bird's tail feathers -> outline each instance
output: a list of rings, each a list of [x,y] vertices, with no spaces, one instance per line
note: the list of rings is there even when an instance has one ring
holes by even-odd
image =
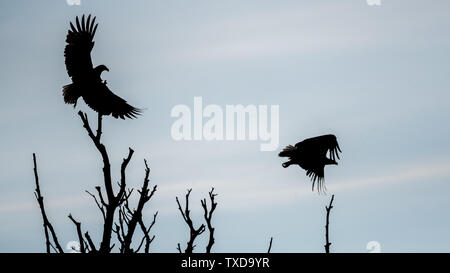
[[[81,95],[79,90],[73,83],[68,85],[63,86],[63,92],[64,102],[68,104],[74,104],[74,108],[76,105],[76,103],[78,99]]]
[[[279,154],[279,157],[289,157],[293,154],[291,153],[297,148],[293,147],[295,146],[290,145],[286,146]]]

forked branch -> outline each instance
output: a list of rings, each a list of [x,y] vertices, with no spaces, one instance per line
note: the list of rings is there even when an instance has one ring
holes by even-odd
[[[201,204],[203,208],[204,212],[204,216],[209,232],[209,241],[207,246],[206,247],[206,253],[210,253],[213,245],[215,241],[214,237],[214,233],[215,229],[212,225],[211,221],[213,213],[217,206],[217,202],[215,202],[215,197],[218,194],[214,194],[214,189],[213,187],[209,193],[210,205],[210,207],[209,212],[207,206],[206,199],[201,200]]]
[[[195,247],[194,243],[195,239],[205,231],[205,225],[203,224],[198,228],[196,229],[193,224],[192,220],[190,216],[189,203],[189,197],[192,190],[193,189],[189,189],[185,197],[185,207],[184,212],[180,204],[178,197],[176,197],[176,201],[178,205],[178,208],[184,220],[188,226],[190,230],[190,238],[188,242],[187,241],[187,246],[185,250],[185,253],[193,253],[193,250]],[[181,249],[179,245],[178,244],[178,249],[181,253]]]

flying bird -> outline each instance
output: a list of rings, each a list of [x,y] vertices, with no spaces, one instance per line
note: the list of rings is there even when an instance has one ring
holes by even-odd
[[[65,63],[68,74],[72,78],[72,83],[63,87],[63,95],[65,103],[76,105],[78,98],[82,97],[88,106],[101,115],[111,115],[115,118],[134,118],[141,113],[141,110],[129,105],[125,100],[115,94],[107,87],[107,83],[101,79],[101,72],[110,70],[104,65],[99,65],[94,68],[91,58],[91,52],[94,46],[93,39],[99,24],[95,24],[96,17],[91,18],[90,14],[85,21],[85,16],[83,15],[80,21],[77,15],[76,20],[76,28],[70,21],[70,28],[66,37],[66,44],[64,52],[65,58]]]
[[[317,181],[317,188],[318,192],[322,192],[325,190],[324,183],[324,169],[325,165],[338,165],[336,158],[340,159],[338,152],[341,152],[336,136],[331,134],[325,135],[306,139],[298,143],[294,146],[290,145],[286,146],[279,154],[280,157],[288,157],[290,160],[281,165],[286,168],[294,164],[298,165],[306,171],[306,175],[310,177],[312,181],[312,191]],[[326,156],[328,152],[329,157]]]

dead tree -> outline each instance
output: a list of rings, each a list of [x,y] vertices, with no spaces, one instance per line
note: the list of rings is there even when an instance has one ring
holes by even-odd
[[[196,229],[190,216],[189,201],[190,194],[193,189],[188,189],[187,193],[185,197],[185,209],[183,210],[179,201],[178,197],[176,197],[176,201],[178,205],[178,209],[189,228],[190,234],[185,251],[185,253],[192,253],[195,247],[194,243],[197,237],[203,233],[206,228],[205,224],[202,224]],[[208,210],[206,199],[201,200],[201,205],[203,209],[204,213],[204,218],[209,231],[209,241],[206,247],[206,253],[210,253],[212,247],[215,241],[214,237],[214,233],[215,229],[212,225],[211,219],[215,210],[217,206],[217,202],[215,202],[215,197],[218,194],[214,194],[214,189],[213,187],[209,194],[210,204],[210,209]],[[177,248],[178,252],[183,253],[180,243],[178,243]]]
[[[333,204],[334,199],[334,195],[333,194],[328,207],[324,207],[326,208],[326,221],[325,230],[326,244],[324,245],[326,254],[327,253],[330,253],[330,247],[331,243],[329,241],[329,218],[330,212],[333,207],[332,202]]]
[[[100,253],[110,253],[116,244],[111,244],[112,233],[115,232],[120,244],[120,252],[128,253],[140,251],[141,247],[145,244],[144,252],[148,252],[150,244],[154,240],[154,236],[150,236],[150,231],[156,221],[157,213],[154,214],[153,220],[147,229],[143,219],[143,211],[144,207],[154,194],[157,188],[156,184],[150,192],[149,181],[150,170],[145,160],[145,176],[143,186],[138,192],[140,195],[136,209],[131,209],[129,203],[129,199],[133,192],[133,189],[127,189],[126,178],[126,169],[134,152],[130,147],[127,157],[123,159],[121,166],[119,187],[117,193],[114,192],[111,176],[111,167],[106,147],[101,143],[102,129],[102,116],[98,114],[98,127],[95,134],[91,128],[86,114],[80,111],[78,113],[82,121],[83,125],[92,141],[102,157],[103,167],[104,186],[106,193],[106,199],[100,186],[95,187],[97,194],[88,193],[94,200],[104,219],[102,239],[98,248],[87,231],[83,235],[81,224],[70,214],[69,219],[73,222],[76,228],[80,246],[80,252],[87,253],[99,252]],[[55,252],[63,253],[63,251],[57,239],[56,234],[46,215],[42,196],[40,192],[35,155],[33,154],[36,188],[35,195],[40,207],[44,223],[44,228],[46,239],[46,249],[49,254],[52,247]],[[135,251],[132,247],[132,241],[138,224],[141,229],[143,237]],[[116,211],[119,215],[118,223],[114,224]],[[52,236],[53,245],[50,240],[49,231]]]

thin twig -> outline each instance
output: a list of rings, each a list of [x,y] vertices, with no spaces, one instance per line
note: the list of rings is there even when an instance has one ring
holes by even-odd
[[[85,192],[91,196],[94,200],[97,206],[101,212],[104,220],[106,219],[105,211],[104,208],[103,201],[101,201],[99,202],[96,197],[96,196],[91,193],[90,192],[86,190]]]
[[[268,250],[267,253],[270,253],[271,251],[273,239],[273,237],[271,237]]]
[[[326,231],[326,244],[324,245],[326,254],[327,253],[330,253],[330,247],[331,243],[329,241],[329,218],[330,212],[333,207],[332,202],[333,204],[334,199],[334,195],[333,194],[328,207],[326,207],[326,223],[325,227]]]
[[[56,251],[57,252],[62,253],[64,252],[61,246],[58,241],[56,234],[52,225],[48,219],[45,210],[45,208],[43,200],[44,199],[41,194],[40,190],[38,173],[35,153],[33,153],[34,174],[35,178],[36,187],[35,192],[35,196],[39,204],[43,220],[43,224],[45,233],[46,241],[46,249],[47,253],[50,253],[50,247],[53,247]],[[51,244],[49,236],[49,230],[51,234],[53,241],[55,245]]]

